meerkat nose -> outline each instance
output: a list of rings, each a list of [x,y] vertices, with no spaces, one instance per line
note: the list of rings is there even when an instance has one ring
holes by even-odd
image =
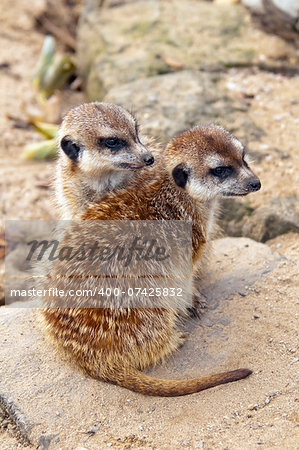
[[[257,191],[261,188],[261,184],[259,179],[257,178],[253,178],[249,181],[248,186],[251,191]]]
[[[146,165],[152,165],[154,162],[154,157],[150,154],[146,154],[143,158],[144,161]]]

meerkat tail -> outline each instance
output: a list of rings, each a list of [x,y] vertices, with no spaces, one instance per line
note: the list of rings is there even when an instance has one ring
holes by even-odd
[[[119,371],[115,376],[113,381],[110,377],[109,381],[136,392],[146,395],[153,396],[170,397],[181,396],[195,393],[209,388],[239,380],[245,378],[253,372],[245,368],[235,370],[197,378],[181,380],[168,380],[155,378],[147,375],[135,369],[126,369],[122,375]]]

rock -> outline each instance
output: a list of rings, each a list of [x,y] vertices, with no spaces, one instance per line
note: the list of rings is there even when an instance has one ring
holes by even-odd
[[[246,292],[260,277],[272,271],[277,263],[281,258],[279,254],[272,252],[271,248],[264,244],[258,243],[247,238],[229,238],[219,239],[215,241],[213,249],[217,262],[216,266],[214,266],[215,261],[210,264],[204,279],[200,281],[199,289],[201,293],[207,300],[208,308],[211,310],[217,308],[223,300],[231,298],[235,293]],[[214,316],[208,317],[206,316],[202,318],[202,324],[207,321],[211,324],[217,320]]]
[[[299,203],[296,196],[286,196],[288,197],[272,198],[267,204],[256,209],[251,216],[246,218],[245,222],[242,227],[242,235],[249,237],[257,241],[264,242],[277,236],[292,231],[299,232]]]
[[[278,59],[289,60],[291,56],[297,62],[298,57],[291,47],[278,38],[269,36],[249,26],[249,14],[241,5],[221,5],[193,0],[172,0],[165,2],[152,0],[125,3],[119,2],[101,9],[96,1],[91,1],[83,11],[78,32],[78,52],[77,65],[85,81],[87,94],[90,100],[103,99],[104,93],[113,87],[139,79],[184,69],[203,70],[221,70],[228,67],[253,65],[259,62],[261,54],[265,63]]]
[[[239,3],[239,0],[214,0],[214,3],[218,5],[221,5],[226,4],[231,5]]]
[[[240,408],[240,400],[246,405],[252,402],[252,393],[250,388],[245,398],[244,382],[234,383],[228,387],[207,391],[199,396],[176,399],[143,397],[127,390],[86,376],[64,356],[58,353],[52,343],[45,338],[39,328],[37,318],[38,311],[30,308],[13,308],[1,307],[0,312],[0,337],[1,343],[0,366],[0,407],[11,419],[24,440],[39,448],[105,448],[115,437],[123,442],[133,435],[142,440],[145,432],[139,429],[140,424],[146,423],[151,432],[146,438],[154,436],[155,446],[151,440],[142,446],[164,448],[161,436],[167,436],[168,448],[178,448],[176,439],[188,439],[191,429],[197,430],[202,416],[198,419],[198,405],[215,404],[218,389],[221,389],[221,405],[217,403],[219,418],[226,413],[228,401],[231,408]],[[193,322],[191,334],[183,351],[179,351],[164,364],[152,370],[153,374],[160,377],[173,377],[180,378],[209,373],[246,364],[252,359],[252,333],[248,328],[252,322],[250,302],[244,307],[249,297],[234,296],[234,308],[225,310],[232,302],[227,300],[242,289],[247,289],[263,276],[272,271],[280,257],[267,246],[247,239],[226,238],[214,242],[215,257],[211,260],[209,277],[201,281],[202,294],[207,298],[208,307],[200,322]],[[183,428],[182,425],[186,412],[195,407]],[[96,423],[96,432],[89,434],[87,430],[95,430]],[[135,447],[140,447],[138,440],[134,443]]]
[[[244,5],[249,8],[256,13],[264,13],[264,11],[263,0],[241,0]]]
[[[252,139],[256,139],[265,133],[247,116],[248,107],[245,103],[235,97],[220,80],[218,74],[190,71],[183,71],[175,73],[162,75],[134,81],[111,89],[104,99],[105,101],[116,103],[133,110],[141,124],[143,132],[158,139],[165,144],[175,135],[199,123],[216,122],[226,127],[233,132],[246,143]]]
[[[242,202],[233,198],[227,198],[221,200],[220,209],[219,224],[221,229],[226,235],[239,237],[243,235],[244,218],[251,215],[254,210],[250,205],[248,200]]]
[[[299,43],[299,0],[242,0],[242,3],[249,8],[253,15],[258,21],[263,28],[269,32],[277,34],[286,39],[294,42],[298,47]]]
[[[290,17],[298,18],[299,10],[299,0],[242,0],[242,3],[256,13],[260,13],[265,14],[272,9],[276,9],[281,13],[283,13]]]
[[[251,207],[248,200],[240,201],[233,198],[225,199],[221,200],[221,212],[219,218],[219,225],[226,235],[231,236],[241,236],[250,238],[260,242],[264,242],[277,236],[292,231],[299,232],[299,204],[296,196],[283,197],[271,199],[266,205],[260,207],[255,210]]]
[[[77,63],[80,68],[80,71],[85,81],[86,87],[86,92],[88,97],[94,100],[101,100],[104,94],[103,85],[98,77],[95,77],[95,73],[92,69],[95,61],[96,55],[101,55],[104,51],[106,47],[106,44],[101,32],[96,26],[100,11],[95,11],[95,5],[92,9],[91,4],[90,7],[86,7],[83,13],[83,16],[78,27],[77,47],[78,61]],[[92,14],[88,13],[92,10]]]

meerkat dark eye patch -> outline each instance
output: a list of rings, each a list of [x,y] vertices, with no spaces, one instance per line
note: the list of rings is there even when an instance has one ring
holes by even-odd
[[[104,146],[108,148],[112,151],[114,150],[115,151],[119,150],[123,148],[127,145],[126,141],[123,140],[119,138],[110,137],[112,138],[100,138],[98,141],[99,145]]]
[[[78,145],[72,141],[69,137],[65,137],[61,140],[60,144],[62,149],[69,158],[73,161],[77,161],[79,155],[80,149],[79,145]]]
[[[233,174],[234,170],[235,169],[231,166],[220,166],[213,169],[210,169],[210,174],[222,180],[228,177]]]
[[[179,164],[173,169],[172,174],[174,180],[177,185],[182,188],[185,188],[186,184],[188,180],[189,175],[189,171],[184,164]]]

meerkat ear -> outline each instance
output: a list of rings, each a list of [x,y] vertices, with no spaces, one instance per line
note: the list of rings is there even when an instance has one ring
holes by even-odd
[[[172,174],[174,180],[177,185],[182,188],[185,188],[190,172],[188,168],[182,163],[178,165],[173,169]]]
[[[75,143],[72,140],[70,136],[67,136],[63,137],[60,143],[62,149],[65,153],[71,160],[75,162],[78,160],[78,156],[80,151],[80,146]]]

